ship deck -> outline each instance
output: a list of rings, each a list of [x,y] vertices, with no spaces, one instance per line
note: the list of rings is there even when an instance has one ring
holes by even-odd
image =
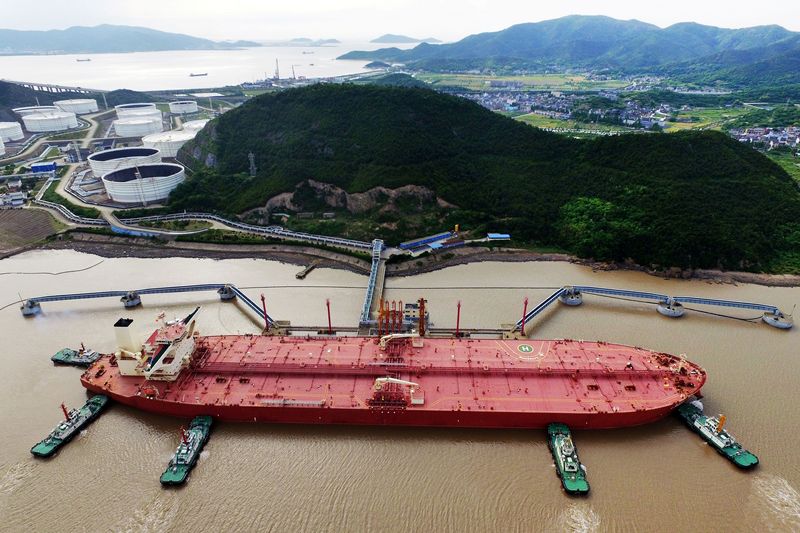
[[[422,339],[419,347],[409,339],[398,339],[382,350],[374,338],[350,337],[290,337],[239,335],[197,337],[193,362],[174,382],[148,381],[141,377],[121,376],[106,356],[95,364],[81,378],[86,387],[147,409],[146,400],[154,401],[153,410],[177,411],[166,408],[171,404],[196,406],[192,413],[199,413],[202,408],[247,408],[248,417],[259,408],[277,407],[297,411],[305,407],[340,411],[374,410],[375,378],[390,377],[417,383],[415,395],[425,401],[402,407],[405,412],[542,415],[552,420],[569,420],[572,415],[583,415],[582,421],[601,414],[606,428],[615,425],[610,419],[627,414],[628,426],[640,418],[645,422],[664,415],[703,386],[707,375],[699,366],[674,356],[617,344],[566,340]],[[105,370],[98,376],[99,365]]]

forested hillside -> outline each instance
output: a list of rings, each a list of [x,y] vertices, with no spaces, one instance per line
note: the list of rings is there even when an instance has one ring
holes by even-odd
[[[348,192],[366,191],[375,187],[424,186],[455,207],[438,214],[442,224],[459,221],[468,229],[508,231],[518,240],[540,245],[558,245],[586,257],[621,260],[629,258],[646,265],[770,269],[781,260],[784,266],[800,249],[800,194],[794,181],[780,168],[759,153],[717,132],[638,135],[576,140],[545,132],[492,113],[469,101],[418,88],[341,85],[317,85],[258,97],[213,121],[178,157],[199,172],[172,193],[169,209],[200,209],[235,214],[264,205],[270,198],[309,180],[332,184]],[[248,152],[256,154],[257,177],[248,177]],[[394,213],[394,237],[411,237],[395,230],[404,213]]]

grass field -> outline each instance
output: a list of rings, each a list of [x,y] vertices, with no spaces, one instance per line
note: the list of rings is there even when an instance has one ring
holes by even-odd
[[[16,248],[37,242],[65,227],[57,221],[48,213],[42,210],[24,209],[0,210],[0,252],[6,252]]]
[[[55,186],[51,185],[43,194],[42,199],[53,203],[57,203],[67,208],[75,215],[87,218],[99,219],[101,215],[100,211],[94,208],[81,206],[73,203],[63,197],[55,191]]]
[[[795,157],[790,153],[782,151],[773,150],[766,152],[767,156],[779,165],[791,176],[797,181],[800,182],[800,157]]]
[[[694,129],[709,129],[720,130],[725,129],[726,124],[752,111],[746,108],[701,108],[677,112],[677,118],[691,118],[693,122],[667,122],[666,131],[670,132]]]
[[[497,76],[474,74],[455,74],[419,73],[414,76],[420,80],[436,86],[450,86],[461,87],[473,90],[499,90],[503,87],[490,87],[492,81],[503,82],[521,83],[524,90],[586,91],[605,89],[615,89],[625,87],[629,83],[622,80],[588,80],[585,75],[567,74],[554,74],[507,76]]]

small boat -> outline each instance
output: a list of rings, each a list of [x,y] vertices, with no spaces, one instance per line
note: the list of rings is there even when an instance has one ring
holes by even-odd
[[[314,52],[312,51],[302,51],[302,54],[306,55],[310,54],[314,54]]]
[[[206,76],[209,74],[207,73],[190,73],[190,77],[199,77]]]
[[[87,348],[82,344],[80,350],[76,350],[69,348],[64,348],[53,355],[51,359],[55,365],[67,365],[83,367],[88,367],[102,356],[99,352]]]
[[[92,61],[91,58],[86,58],[82,59],[78,58],[75,60],[78,62],[88,62]]]
[[[676,412],[688,427],[697,433],[721,455],[742,469],[752,469],[760,463],[756,455],[742,447],[729,432],[723,429],[727,418],[723,415],[712,417],[706,416],[703,412],[703,407],[699,400],[695,400],[679,405]]]
[[[580,462],[577,454],[577,450],[573,442],[569,428],[565,424],[553,423],[548,425],[548,445],[555,461],[556,472],[562,482],[562,486],[569,495],[583,495],[589,493],[589,485],[586,479],[585,468]]]
[[[182,485],[186,480],[190,472],[195,465],[204,446],[208,440],[213,419],[209,416],[199,416],[194,418],[187,429],[181,429],[181,442],[160,479],[161,485]]]
[[[31,448],[31,453],[35,456],[44,458],[52,456],[56,451],[71,440],[82,429],[87,426],[98,416],[108,403],[108,397],[104,395],[96,395],[91,398],[79,409],[68,409],[62,402],[61,407],[65,418],[53,430],[47,437]]]

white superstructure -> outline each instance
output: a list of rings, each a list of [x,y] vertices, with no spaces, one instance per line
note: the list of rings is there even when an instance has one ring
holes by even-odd
[[[163,157],[175,157],[182,146],[187,142],[195,138],[196,132],[176,130],[172,130],[166,132],[158,133],[146,136],[141,139],[144,146],[158,149],[161,153]]]
[[[170,112],[174,114],[179,114],[194,113],[198,112],[198,106],[196,101],[187,100],[185,101],[180,101],[170,102],[169,105]]]
[[[131,103],[129,104],[123,104],[115,106],[115,110],[118,118],[124,118],[133,114],[140,113],[149,113],[153,114],[157,111],[160,118],[161,114],[155,104],[151,103]]]
[[[42,112],[23,115],[22,120],[27,130],[34,133],[43,132],[56,132],[79,127],[76,115],[72,112],[58,111],[42,111]]]
[[[16,122],[0,122],[0,140],[8,142],[9,141],[13,141],[20,140],[24,138],[24,134],[20,123]]]
[[[140,147],[133,148],[121,148],[102,151],[89,155],[87,159],[94,175],[100,177],[112,171],[128,168],[138,165],[142,165],[157,164],[161,162],[161,155],[157,149]]]
[[[171,163],[161,163],[157,164],[139,165],[133,167],[111,172],[102,176],[102,181],[108,195],[113,201],[121,203],[128,203],[145,204],[160,201],[166,199],[171,191],[185,179],[185,171],[183,166]]]
[[[72,112],[76,114],[85,114],[98,112],[98,106],[96,100],[92,99],[69,99],[67,100],[54,101],[54,105],[64,111]]]
[[[115,120],[113,123],[115,134],[121,137],[142,137],[151,134],[163,131],[163,122],[159,117],[147,117],[126,118]]]
[[[184,122],[182,126],[182,130],[187,131],[197,132],[203,129],[210,121],[210,119],[206,119],[202,120],[196,120]]]

